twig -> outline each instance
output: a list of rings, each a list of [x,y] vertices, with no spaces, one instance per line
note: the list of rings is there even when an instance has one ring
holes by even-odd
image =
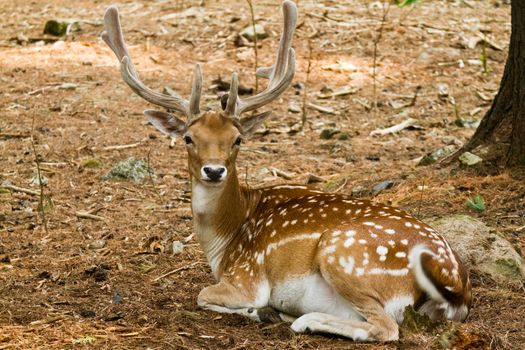
[[[316,110],[320,112],[328,114],[335,115],[336,113],[332,108],[320,106],[312,103],[307,103],[307,106]]]
[[[198,261],[189,265],[183,266],[176,269],[170,271],[164,274],[159,276],[152,281],[156,282],[164,278],[174,274],[178,272],[192,268],[194,268],[199,264],[204,264],[206,263],[202,261]]]
[[[141,145],[142,143],[146,141],[146,139],[144,139],[132,144],[120,145],[116,145],[104,147],[101,149],[105,151],[114,150],[119,150],[137,147]]]
[[[254,93],[257,93],[258,89],[258,77],[256,73],[257,73],[258,61],[258,56],[257,39],[255,21],[254,8],[251,0],[247,0],[250,9],[252,25],[253,33],[254,48],[255,60],[255,89]]]
[[[380,26],[376,37],[374,41],[373,60],[373,109],[375,110],[377,107],[377,95],[376,90],[377,92],[376,76],[377,54],[377,48],[380,41],[382,37],[384,27],[388,13],[390,9],[390,2],[388,2],[386,6],[383,2],[383,13]]]
[[[34,110],[32,116],[32,121],[30,137],[32,149],[34,154],[37,171],[37,175],[39,180],[39,186],[40,190],[39,197],[39,209],[42,219],[42,221],[46,235],[49,235],[48,229],[47,222],[44,205],[44,186],[41,174],[40,161],[36,149],[34,138],[35,122],[36,110]]]
[[[301,130],[303,130],[306,123],[307,115],[307,101],[308,93],[309,77],[311,69],[312,50],[311,39],[310,37],[308,40],[308,48],[309,52],[308,56],[308,60],[306,76],[304,87],[303,103],[302,108],[302,113]]]
[[[419,218],[420,218],[420,211],[423,199],[423,196],[425,188],[425,183],[424,178],[422,184],[421,193],[420,200],[419,200],[417,212],[416,217]]]
[[[0,188],[3,188],[11,190],[15,192],[19,192],[28,194],[33,195],[40,195],[40,192],[29,189],[23,188],[13,185],[6,183],[4,183],[0,185]]]
[[[348,179],[345,177],[343,182],[337,189],[332,192],[333,193],[339,192],[341,190],[347,185]]]
[[[4,133],[0,133],[0,139],[4,139],[4,140],[16,138],[29,138],[32,136],[25,134],[16,134]]]
[[[92,214],[88,212],[82,211],[78,211],[74,214],[79,218],[89,219],[93,220],[98,221],[105,221],[106,219],[104,217]]]

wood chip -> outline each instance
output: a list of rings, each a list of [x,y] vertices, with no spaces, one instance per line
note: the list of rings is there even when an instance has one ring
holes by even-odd
[[[313,104],[314,103],[308,103],[307,106],[320,112],[328,114],[335,115],[336,113],[333,108],[325,107]]]
[[[343,96],[355,93],[360,89],[357,87],[348,87],[341,89],[337,90],[332,93],[324,94],[318,94],[317,97],[321,99],[326,99],[335,97],[339,96]]]
[[[416,120],[412,118],[410,118],[400,123],[390,127],[382,129],[378,129],[374,130],[370,133],[370,136],[379,135],[384,135],[394,133],[396,133],[414,124]]]

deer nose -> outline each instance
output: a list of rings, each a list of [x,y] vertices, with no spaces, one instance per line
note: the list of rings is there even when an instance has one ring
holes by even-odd
[[[201,168],[201,174],[205,180],[216,182],[222,181],[226,176],[227,172],[227,169],[223,166],[212,165],[208,165]]]

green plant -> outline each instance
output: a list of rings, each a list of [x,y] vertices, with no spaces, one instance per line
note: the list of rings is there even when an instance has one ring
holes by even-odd
[[[413,5],[419,1],[420,0],[395,0],[395,2],[397,6],[402,8],[403,7],[410,6],[408,5]]]
[[[476,195],[475,197],[467,199],[466,204],[468,208],[475,210],[479,212],[483,212],[485,209],[485,203],[484,199],[480,195]]]

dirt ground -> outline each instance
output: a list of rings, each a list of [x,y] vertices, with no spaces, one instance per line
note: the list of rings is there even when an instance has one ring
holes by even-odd
[[[149,105],[133,94],[120,78],[116,58],[99,38],[106,1],[0,1],[0,180],[31,191],[0,190],[0,349],[59,349],[82,348],[111,349],[442,349],[447,332],[456,334],[449,344],[456,349],[525,349],[525,289],[501,287],[485,277],[474,275],[474,306],[466,324],[444,325],[429,331],[403,332],[400,342],[388,344],[360,344],[336,337],[294,334],[286,324],[257,324],[241,317],[200,310],[195,303],[199,291],[214,281],[192,232],[185,150],[179,141],[174,144],[146,124],[141,112]],[[302,115],[288,111],[289,104],[302,105],[304,92],[298,84],[270,107],[274,112],[264,131],[245,143],[238,160],[239,173],[250,187],[294,181],[304,183],[311,173],[324,179],[319,188],[370,197],[369,190],[380,181],[393,180],[394,186],[374,197],[375,201],[390,202],[422,218],[463,213],[473,215],[500,231],[519,249],[525,252],[525,171],[503,171],[489,160],[470,168],[456,164],[445,169],[415,166],[424,154],[447,145],[455,149],[473,133],[474,128],[457,125],[456,119],[480,120],[497,90],[505,61],[510,27],[510,6],[504,1],[454,1],[425,1],[413,8],[390,7],[377,48],[377,109],[371,109],[374,99],[372,72],[374,44],[382,20],[382,4],[365,1],[300,1],[298,28],[294,43],[299,61],[295,81],[307,86],[309,102],[333,109],[333,115],[308,107],[305,132],[297,132]],[[250,13],[245,1],[141,1],[120,2],[124,32],[136,66],[144,82],[157,90],[167,86],[188,96],[193,66],[198,61],[203,67],[205,105],[217,107],[219,91],[208,89],[219,75],[228,80],[234,71],[239,72],[242,85],[255,86],[253,47],[235,47],[236,34],[250,23]],[[278,1],[264,1],[255,4],[256,19],[265,25],[271,36],[259,42],[259,64],[270,64],[277,44],[281,21]],[[148,161],[158,175],[141,182],[101,180],[116,162],[131,156]],[[47,233],[38,212],[38,187],[30,183],[36,168],[30,133],[35,119],[34,144],[43,174],[49,180],[44,190],[55,205],[47,211]],[[45,21],[58,18],[79,18],[81,31],[71,33],[64,41],[42,34]],[[371,136],[371,131],[397,124],[412,117],[417,125],[394,134]],[[466,207],[465,200],[479,194],[486,200],[486,210],[479,214]],[[185,243],[184,252],[175,256],[169,249],[173,240]],[[351,94],[323,99],[318,96],[350,87]],[[342,131],[326,141],[319,137],[321,130],[332,128]],[[267,171],[273,167],[291,175],[288,181]],[[306,83],[307,57],[311,56],[311,72]],[[80,218],[81,212],[92,214],[94,218]],[[481,34],[487,40],[472,45]],[[485,52],[487,66],[479,59]]]

